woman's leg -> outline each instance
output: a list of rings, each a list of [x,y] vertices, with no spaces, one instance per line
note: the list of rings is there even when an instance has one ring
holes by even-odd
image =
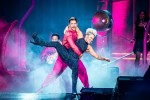
[[[136,52],[135,55],[136,56],[135,61],[135,75],[138,75],[139,64],[140,62],[140,57],[141,53],[140,52]]]
[[[135,63],[135,67],[137,67],[138,69],[140,61],[140,57],[141,53],[140,52],[136,52],[135,56],[136,55]]]
[[[57,42],[52,41],[50,42],[46,42],[40,38],[36,36],[38,35],[37,34],[33,34],[32,36],[34,40],[34,42],[30,42],[36,45],[44,46],[49,47],[54,47],[57,51],[59,55],[64,62],[67,62],[69,60],[70,56],[70,55],[68,51],[60,42],[56,41]]]
[[[76,95],[77,91],[76,86],[77,86],[78,72],[78,59],[73,59],[75,58],[71,59],[73,62],[71,65],[68,65],[71,67],[72,71],[72,93],[75,93]]]

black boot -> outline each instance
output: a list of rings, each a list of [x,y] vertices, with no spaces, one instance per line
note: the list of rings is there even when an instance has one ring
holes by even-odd
[[[32,37],[34,41],[35,42],[31,41],[29,41],[35,45],[45,46],[46,44],[44,40],[40,39],[37,35],[37,33],[33,33]]]
[[[35,42],[31,41],[29,41],[35,45],[43,46],[50,47],[55,47],[55,48],[61,43],[57,42],[46,42],[42,39],[37,36],[37,33],[33,33],[32,37],[34,41]]]

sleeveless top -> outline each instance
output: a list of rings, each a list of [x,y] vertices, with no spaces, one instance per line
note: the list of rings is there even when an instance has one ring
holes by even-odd
[[[136,33],[135,38],[138,42],[138,40],[143,40],[144,39],[144,35],[145,31],[144,27],[138,26],[136,26]]]
[[[88,43],[83,39],[85,38],[79,38],[81,39],[77,39],[76,44],[79,49],[82,53],[86,51],[88,46]],[[72,49],[69,49],[69,54],[70,52],[72,56],[76,58],[80,58],[79,57]]]
[[[87,50],[88,43],[83,39],[85,38],[81,38],[77,40],[76,43],[77,46],[82,53]]]

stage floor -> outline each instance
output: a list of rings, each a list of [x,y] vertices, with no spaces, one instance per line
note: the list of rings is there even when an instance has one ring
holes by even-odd
[[[71,100],[71,98],[72,94],[70,93],[39,93],[41,94],[35,93],[18,93],[4,92],[6,93],[2,92],[0,94],[0,100]],[[80,95],[79,93],[78,95]]]

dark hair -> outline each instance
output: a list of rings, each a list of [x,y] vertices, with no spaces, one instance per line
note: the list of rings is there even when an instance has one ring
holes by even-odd
[[[60,38],[60,36],[58,34],[54,33],[51,35],[51,39],[53,36],[57,36],[59,40]]]
[[[135,25],[138,25],[140,22],[140,18],[139,17],[142,11],[143,13],[144,11],[145,18],[143,19],[146,23],[147,21],[148,23],[149,17],[146,11],[142,10],[138,13],[136,20]]]
[[[77,23],[77,19],[74,17],[72,17],[69,19],[69,24],[70,22],[70,21],[75,20]]]

